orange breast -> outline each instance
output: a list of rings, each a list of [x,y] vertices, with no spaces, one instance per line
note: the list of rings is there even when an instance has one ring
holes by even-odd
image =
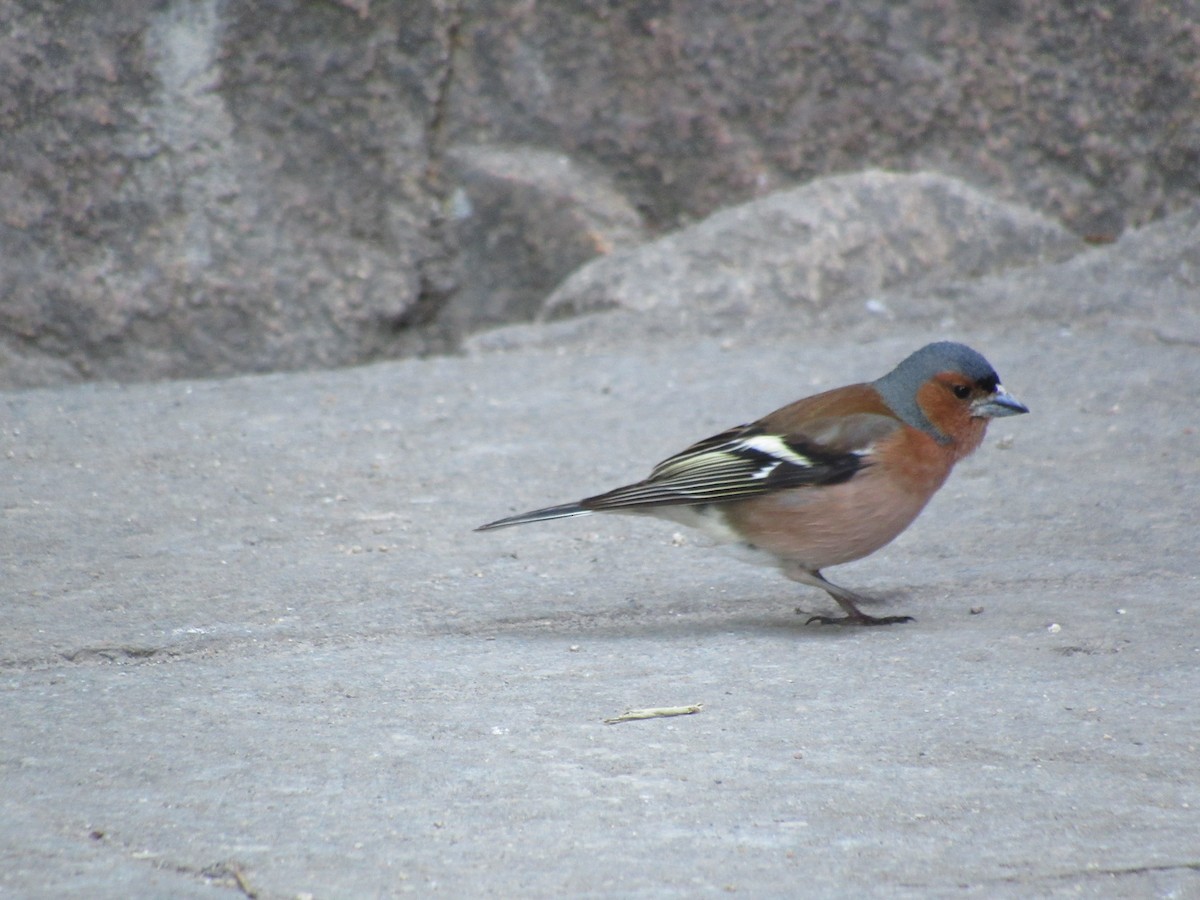
[[[944,482],[955,462],[956,454],[915,429],[905,428],[888,440],[886,446],[870,458],[870,465],[848,482],[828,487],[798,488],[722,506],[729,524],[742,533],[753,535],[752,544],[778,557],[814,569],[840,564],[865,557],[890,542],[908,527]]]

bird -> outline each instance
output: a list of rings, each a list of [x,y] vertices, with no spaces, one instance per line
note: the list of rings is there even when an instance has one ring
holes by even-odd
[[[821,570],[867,557],[892,541],[913,522],[960,461],[979,448],[991,419],[1028,413],[1029,409],[1004,388],[994,368],[979,352],[961,343],[940,340],[918,349],[877,380],[836,388],[793,402],[749,424],[739,425],[700,441],[657,464],[646,479],[574,502],[532,510],[484,524],[475,530],[487,531],[523,524],[609,512],[651,515],[700,530],[722,543],[731,543],[753,562],[777,566],[788,579],[826,591],[844,612],[843,616],[813,615],[806,624],[874,626],[913,621],[909,615],[873,616],[860,611],[865,597],[826,579]]]

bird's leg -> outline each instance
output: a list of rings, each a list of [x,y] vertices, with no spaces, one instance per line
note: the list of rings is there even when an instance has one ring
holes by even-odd
[[[831,596],[848,615],[841,617],[832,617],[816,615],[810,617],[805,624],[813,624],[870,626],[895,624],[913,621],[912,616],[888,616],[878,617],[865,614],[858,608],[857,603],[864,602],[865,598],[855,593],[830,582],[823,577],[818,570],[811,570],[795,565],[785,568],[785,574],[793,580],[823,589]]]

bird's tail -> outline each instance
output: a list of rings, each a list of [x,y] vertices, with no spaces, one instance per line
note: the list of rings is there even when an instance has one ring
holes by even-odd
[[[533,522],[572,517],[590,514],[592,510],[585,508],[578,503],[571,503],[543,508],[508,517],[479,526],[475,531],[484,531]]]

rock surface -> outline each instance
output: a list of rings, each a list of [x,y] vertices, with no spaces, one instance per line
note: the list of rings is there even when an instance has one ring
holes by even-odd
[[[450,181],[457,185],[450,201],[460,254],[456,291],[437,316],[450,335],[460,335],[483,327],[534,319],[550,294],[572,271],[597,256],[640,243],[645,236],[639,215],[610,183],[577,167],[568,157],[523,148],[455,147],[448,153]]]
[[[581,268],[547,298],[543,314],[554,319],[616,306],[639,311],[661,308],[742,318],[784,308],[815,319],[844,301],[896,288],[980,275],[1074,254],[1083,246],[1059,225],[1024,208],[998,202],[953,179],[926,173],[907,175],[870,171],[853,175],[827,178],[716,213],[698,224],[649,243],[608,255]]]
[[[760,192],[866,167],[943,170],[1064,221],[1080,233],[1111,235],[1189,201],[1200,185],[1200,127],[1191,111],[1200,100],[1200,30],[1197,3],[1080,7],[1016,0],[983,4],[860,2],[633,3],[609,8],[485,1],[464,6],[460,51],[454,58],[452,138],[468,132],[473,139],[549,145],[603,164],[655,227],[678,225]]]
[[[10,0],[0,5],[0,386],[28,386],[92,379],[133,380],[331,366],[446,348],[463,332],[531,311],[569,269],[638,232],[659,237],[729,206],[826,176],[871,168],[942,173],[1063,223],[1074,233],[1104,240],[1193,203],[1200,194],[1200,11],[1195,3],[1074,6],[1025,1],[948,5],[943,2],[668,4],[651,0],[614,5],[439,1],[420,4],[329,2]],[[506,182],[503,166],[478,165],[480,156],[525,164],[524,174]],[[456,216],[473,191],[484,214],[465,223]]]
[[[960,896],[1191,896],[1200,893],[1200,746],[1195,511],[1200,505],[1200,434],[1181,387],[1200,381],[1195,299],[1197,213],[1191,210],[1064,261],[928,287],[924,303],[902,290],[844,299],[847,321],[832,325],[777,311],[716,332],[675,310],[621,311],[492,332],[463,357],[393,362],[340,371],[128,386],[90,385],[0,393],[0,780],[0,891],[15,896],[257,896],[757,896]],[[683,444],[827,386],[875,376],[926,340],[961,338],[983,350],[1033,414],[1001,423],[899,541],[835,576],[917,622],[864,632],[805,626],[793,610],[827,611],[827,598],[716,552],[665,524],[612,516],[476,535],[473,526],[511,511],[577,497],[636,477]],[[704,703],[697,715],[606,726],[624,708]]]
[[[426,172],[431,157],[428,128],[446,63],[445,28],[434,5],[375,10],[367,20],[333,4],[192,2],[98,3],[7,2],[0,11],[0,168],[8,176],[0,181],[0,329],[6,385],[93,378],[129,380],[338,365],[373,358],[396,347],[396,324],[414,316],[443,286],[427,269],[440,255],[430,209],[437,209],[436,191]]]

